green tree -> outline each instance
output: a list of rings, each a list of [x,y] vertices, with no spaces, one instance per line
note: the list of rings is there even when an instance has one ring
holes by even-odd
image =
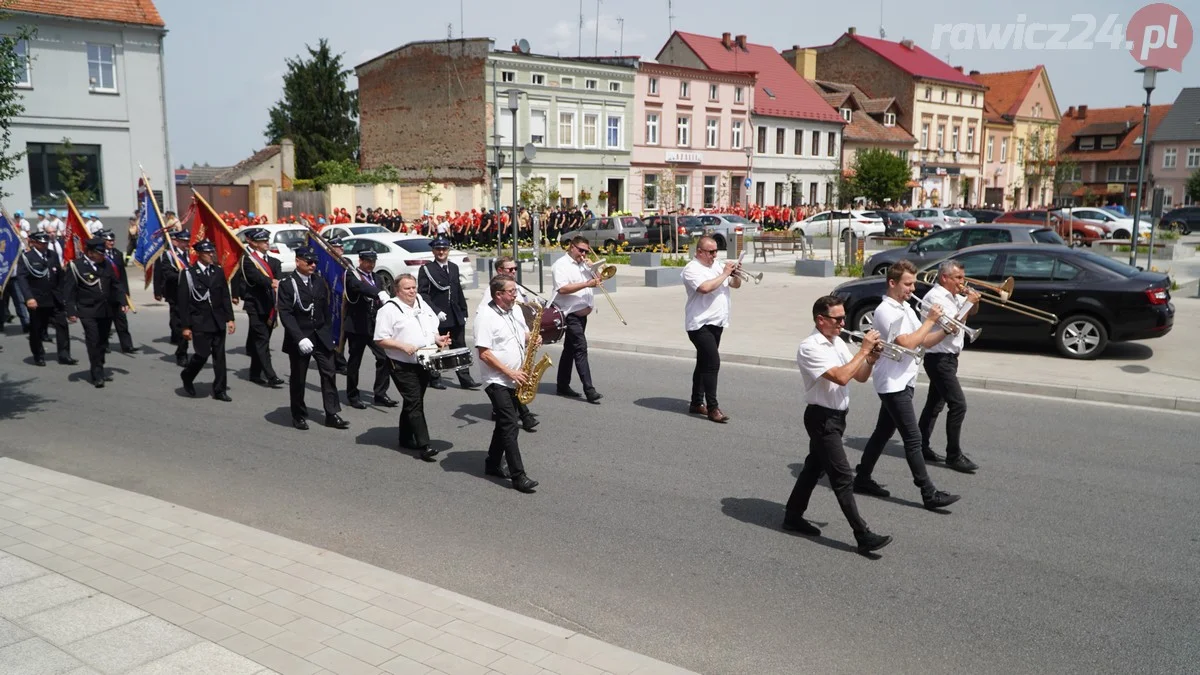
[[[852,165],[853,175],[849,182],[850,193],[842,192],[842,196],[865,197],[869,203],[880,204],[899,201],[908,190],[907,186],[910,179],[910,170],[907,162],[892,152],[884,149],[873,148],[858,151]]]
[[[343,66],[341,54],[333,55],[325,38],[321,39],[316,49],[306,45],[309,58],[287,59],[287,71],[283,79],[283,98],[269,111],[270,118],[265,134],[269,143],[276,144],[286,137],[295,141],[297,178],[315,178],[319,161],[355,160],[359,142],[357,119],[358,113],[358,93],[347,89],[346,81],[350,71]]]
[[[1193,203],[1200,203],[1200,168],[1191,174],[1186,183],[1185,188],[1185,193],[1191,199]]]
[[[63,191],[78,205],[95,204],[98,200],[97,192],[90,180],[86,167],[86,160],[83,156],[77,155],[73,152],[73,145],[70,138],[64,137],[61,142],[59,157],[57,164],[57,177]]]
[[[17,83],[22,79],[27,67],[27,60],[17,54],[18,43],[23,40],[27,41],[33,37],[35,31],[28,27],[19,27],[14,33],[0,36],[0,200],[9,195],[3,187],[21,171],[20,163],[25,154],[24,151],[10,152],[11,144],[11,128],[12,120],[24,112],[23,97]],[[0,0],[0,10],[10,5],[8,0]],[[0,11],[0,19],[7,19],[10,15],[6,12]]]

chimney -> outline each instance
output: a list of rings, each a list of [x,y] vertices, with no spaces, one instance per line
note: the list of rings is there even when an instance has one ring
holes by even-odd
[[[902,47],[909,50],[913,50],[914,44],[911,39],[905,39],[900,42],[900,44]]]
[[[855,26],[850,26],[847,30],[847,34],[851,35],[855,35],[857,34],[857,30]]]
[[[978,70],[971,70],[969,73],[970,76],[976,76],[981,74],[982,73]]]
[[[722,35],[721,42],[723,46],[727,49],[731,49],[731,33],[725,31]]]
[[[745,51],[746,49],[746,35],[737,35],[735,38],[735,43],[737,47]]]
[[[1075,106],[1071,105],[1065,113],[1063,117],[1074,117],[1076,110]]]
[[[1079,105],[1077,117],[1079,119],[1084,119],[1087,117],[1088,107],[1087,105]]]
[[[954,68],[957,72],[962,73],[964,72],[964,67],[962,66],[955,66]]]
[[[815,49],[811,48],[802,48],[795,46],[790,54],[789,60],[798,74],[805,79],[810,81],[816,79],[816,65],[817,53]]]

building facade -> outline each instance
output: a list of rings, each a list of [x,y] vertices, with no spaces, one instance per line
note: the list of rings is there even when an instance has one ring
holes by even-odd
[[[1069,107],[1062,117],[1058,137],[1058,158],[1075,166],[1071,180],[1061,186],[1057,201],[1063,204],[1094,206],[1116,204],[1132,210],[1137,182],[1137,170],[1141,152],[1143,111],[1142,106],[1126,106],[1118,108],[1094,109],[1083,105]],[[1151,106],[1149,138],[1153,138],[1155,131],[1171,109],[1170,105]],[[1153,186],[1156,179],[1155,165],[1148,163],[1143,185]]]
[[[1190,87],[1182,90],[1161,123],[1153,133],[1147,170],[1155,176],[1154,187],[1164,188],[1164,209],[1176,206],[1189,206],[1197,203],[1187,194],[1186,185],[1190,177],[1200,171],[1200,88]]]
[[[982,161],[982,204],[998,205],[1005,210],[1053,205],[1058,129],[1061,115],[1045,67],[1039,66],[1026,70],[984,74],[974,70],[970,74],[973,79],[988,88],[984,95],[984,151]]]
[[[675,31],[655,59],[664,64],[732,73],[754,73],[756,83],[751,114],[753,133],[746,141],[750,146],[750,191],[742,201],[763,206],[823,205],[833,203],[841,164],[842,129],[847,123],[796,70],[771,46],[749,43],[744,35],[734,37],[726,32],[719,38]]]
[[[634,213],[668,213],[685,210],[719,209],[726,210],[741,203],[742,186],[748,172],[750,156],[745,152],[752,128],[751,111],[754,98],[755,79],[753,75],[706,70],[642,62],[635,78],[635,105],[630,179],[629,208]]]
[[[71,196],[80,210],[94,211],[112,228],[123,233],[125,219],[137,212],[136,186],[143,167],[164,211],[175,209],[175,194],[167,131],[164,88],[164,52],[165,24],[150,0],[113,0],[103,3],[48,3],[35,0],[14,0],[4,8],[9,14],[0,21],[0,30],[12,35],[22,26],[37,28],[33,37],[18,44],[18,54],[24,65],[17,84],[25,111],[11,121],[11,150],[25,152],[22,173],[5,184],[7,208],[26,212],[65,207],[62,159],[68,159],[84,179]]]

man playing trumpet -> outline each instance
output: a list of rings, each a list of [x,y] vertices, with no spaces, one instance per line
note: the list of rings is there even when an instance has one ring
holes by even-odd
[[[713,238],[704,236],[697,241],[695,258],[686,265],[681,273],[687,296],[685,308],[685,329],[696,350],[696,363],[693,374],[689,413],[707,416],[712,422],[725,423],[730,419],[718,408],[717,389],[720,360],[719,347],[723,330],[729,323],[731,304],[730,288],[740,288],[742,280],[738,275],[739,263],[728,259],[722,267],[715,265],[718,246]]]

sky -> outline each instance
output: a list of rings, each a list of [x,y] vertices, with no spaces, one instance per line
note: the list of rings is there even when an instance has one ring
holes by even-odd
[[[774,0],[582,0],[581,6],[570,0],[444,0],[437,2],[412,0],[226,0],[154,0],[167,25],[166,54],[168,124],[173,165],[232,165],[264,146],[269,109],[280,98],[286,59],[307,53],[305,47],[325,38],[349,68],[411,41],[463,36],[493,38],[498,49],[508,49],[518,38],[528,40],[534,53],[569,56],[582,55],[623,53],[652,60],[674,29],[717,36],[724,32],[747,35],[747,41],[784,48],[830,44],[851,25],[864,35],[879,37],[881,24],[889,40],[909,39],[954,65],[987,73],[1046,65],[1060,110],[1084,104],[1094,108],[1142,104],[1145,96],[1138,64],[1126,48],[1111,49],[1114,25],[1125,26],[1145,3],[1122,0],[1007,0],[999,3],[956,0],[841,0],[837,2]],[[1182,72],[1160,73],[1154,103],[1172,102],[1184,86],[1200,86],[1200,48],[1198,44],[1182,61]],[[989,31],[1002,38],[1006,26],[1015,31],[1035,23],[1062,26],[1062,40],[1054,40],[1054,27],[1029,43],[1038,49],[1014,48],[1016,38],[986,50],[981,44]],[[1200,12],[1191,11],[1191,24],[1200,33]],[[1189,8],[1194,0],[1175,0],[1176,7]],[[580,6],[585,24],[580,39]],[[1091,40],[1083,40],[1092,20]]]

